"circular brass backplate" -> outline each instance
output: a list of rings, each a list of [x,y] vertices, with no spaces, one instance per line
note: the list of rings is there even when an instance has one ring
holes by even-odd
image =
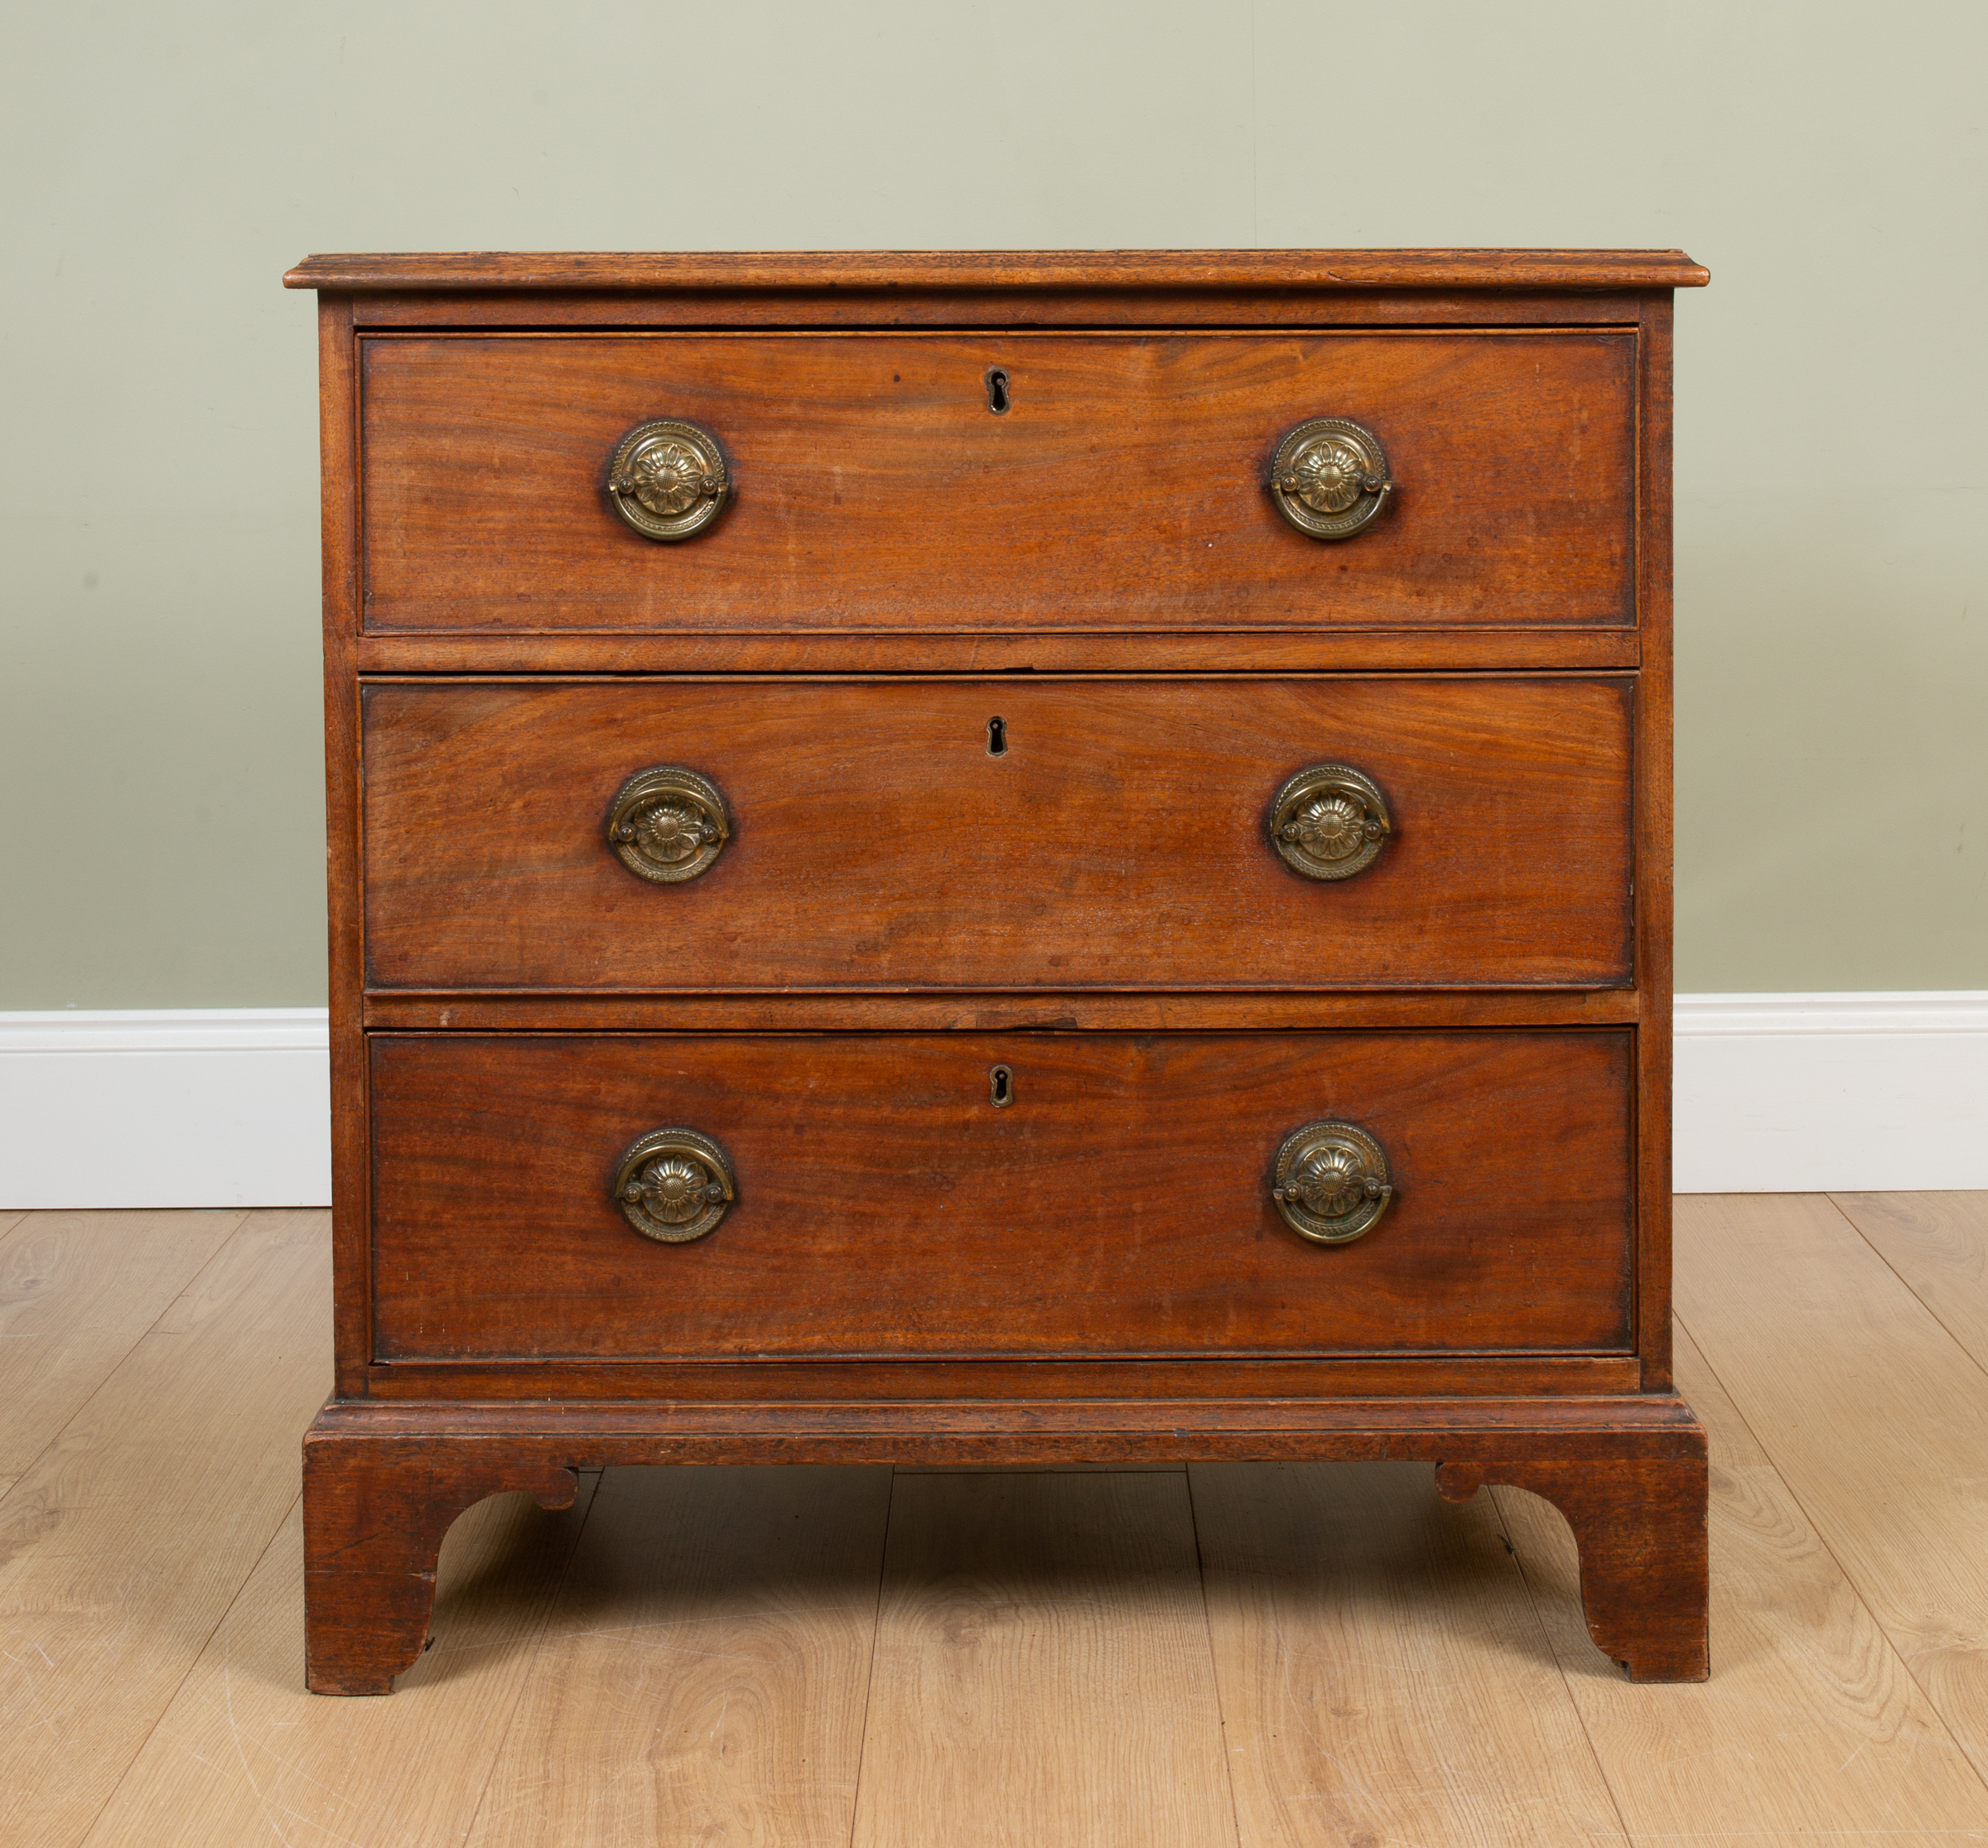
[[[678,883],[699,876],[714,863],[730,837],[729,813],[721,794],[709,779],[680,766],[660,765],[635,774],[622,784],[612,801],[606,820],[607,841],[624,865],[643,878],[659,883]]]
[[[1362,530],[1378,515],[1393,490],[1385,451],[1373,431],[1344,417],[1321,417],[1302,423],[1285,437],[1276,452],[1269,482],[1273,500],[1286,520],[1310,538],[1330,540],[1348,538]]]
[[[1325,763],[1296,773],[1277,792],[1271,807],[1271,827],[1276,850],[1289,866],[1306,877],[1329,881],[1343,880],[1363,871],[1376,859],[1392,829],[1385,798],[1372,779],[1349,765]]]
[[[730,480],[723,456],[714,435],[697,424],[678,419],[657,419],[639,425],[625,437],[613,454],[608,470],[607,491],[615,511],[634,530],[653,541],[672,542],[691,538],[715,523],[730,495]]]
[[[1305,1126],[1288,1136],[1278,1151],[1274,1170],[1273,1199],[1284,1221],[1308,1241],[1328,1244],[1348,1242],[1361,1237],[1378,1221],[1393,1195],[1385,1152],[1375,1137],[1354,1125],[1339,1121],[1324,1121]]]
[[[686,1242],[705,1236],[716,1227],[736,1195],[730,1160],[717,1142],[696,1131],[680,1127],[651,1131],[632,1143],[618,1163],[613,1185],[613,1198],[635,1230],[659,1242]]]

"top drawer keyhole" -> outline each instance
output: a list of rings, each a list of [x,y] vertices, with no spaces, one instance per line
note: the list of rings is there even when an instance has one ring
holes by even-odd
[[[994,415],[1004,415],[1009,411],[1011,401],[1009,374],[1003,368],[995,367],[989,369],[985,375],[988,408]]]
[[[1005,720],[998,716],[987,721],[987,755],[996,757],[1006,754],[1008,748]]]

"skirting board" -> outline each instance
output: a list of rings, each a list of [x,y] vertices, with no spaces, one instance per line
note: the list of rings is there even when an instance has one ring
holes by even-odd
[[[1673,1185],[1678,1193],[1988,1189],[1988,991],[1678,995],[1674,1012]]]
[[[0,1209],[210,1208],[328,1204],[331,1194],[327,1011],[321,1008],[0,1013]]]
[[[330,1200],[327,1032],[323,1009],[0,1013],[0,1209],[320,1205]],[[1679,996],[1677,1005],[1674,1182],[1679,1192],[1988,1189],[1988,992]]]

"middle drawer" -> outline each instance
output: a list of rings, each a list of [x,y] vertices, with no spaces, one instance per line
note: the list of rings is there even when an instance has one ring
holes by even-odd
[[[368,982],[377,990],[551,989],[567,992],[955,988],[1321,989],[1383,987],[1619,986],[1632,979],[1631,679],[1627,677],[1477,677],[580,683],[373,683],[364,690],[364,910]]]

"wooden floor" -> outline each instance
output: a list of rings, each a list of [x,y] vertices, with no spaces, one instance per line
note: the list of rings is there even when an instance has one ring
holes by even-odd
[[[487,1501],[457,1523],[442,1556],[433,1646],[390,1699],[316,1699],[302,1691],[298,1439],[327,1388],[327,1223],[322,1213],[0,1214],[0,1839],[8,1848],[596,1844],[1062,1848],[1458,1845],[1988,1843],[1988,1194],[1684,1198],[1677,1218],[1681,1377],[1713,1439],[1713,1680],[1704,1686],[1631,1687],[1585,1639],[1566,1527],[1546,1504],[1506,1489],[1450,1507],[1424,1466],[1344,1464],[1009,1474],[849,1469],[615,1470],[588,1478],[573,1510],[548,1516],[519,1496]]]

